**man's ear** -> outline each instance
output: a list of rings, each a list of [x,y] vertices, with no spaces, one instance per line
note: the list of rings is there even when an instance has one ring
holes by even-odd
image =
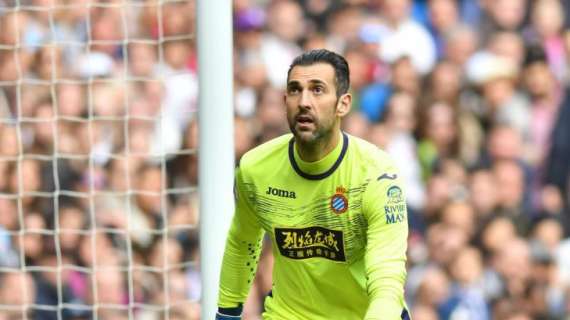
[[[338,99],[336,111],[336,115],[342,118],[350,112],[352,103],[352,95],[349,93],[345,93],[347,94],[344,94]]]

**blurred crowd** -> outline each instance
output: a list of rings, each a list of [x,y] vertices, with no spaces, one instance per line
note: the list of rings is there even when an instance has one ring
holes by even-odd
[[[68,1],[44,0],[14,1],[0,0],[0,319],[74,319],[143,319],[199,319],[200,280],[197,223],[196,158],[197,128],[194,122],[198,91],[195,48],[195,1]]]
[[[407,192],[410,232],[406,297],[415,320],[455,319],[500,320],[570,320],[570,3],[558,0],[234,0],[235,162],[250,148],[289,131],[282,99],[287,70],[293,58],[306,49],[327,48],[345,55],[350,65],[353,110],[344,121],[344,130],[378,145],[397,159]],[[194,1],[122,0],[0,0],[0,319],[191,319],[198,319],[201,286],[199,276],[197,178],[197,97],[198,91]],[[263,298],[271,288],[272,248],[267,240],[243,319],[260,319]]]
[[[350,64],[352,92],[354,100],[353,110],[345,120],[344,128],[348,133],[367,139],[390,153],[397,160],[406,187],[410,220],[409,268],[406,296],[415,320],[455,319],[494,319],[503,320],[546,319],[570,319],[570,229],[568,208],[570,203],[570,94],[568,90],[570,54],[570,8],[567,1],[549,0],[483,0],[479,1],[437,0],[307,1],[272,1],[266,4],[250,1],[235,1],[236,113],[243,125],[253,131],[256,144],[287,131],[281,99],[288,63],[302,50],[325,47],[344,54]],[[259,302],[271,286],[270,272],[271,255],[263,256],[256,289],[245,310],[254,320],[262,307]],[[249,146],[252,140],[237,135]]]

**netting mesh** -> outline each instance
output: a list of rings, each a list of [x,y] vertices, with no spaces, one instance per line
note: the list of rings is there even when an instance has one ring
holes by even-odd
[[[194,42],[194,1],[124,0],[52,0],[0,1],[0,319],[198,319],[200,287],[197,260],[196,126],[194,122],[197,90]]]

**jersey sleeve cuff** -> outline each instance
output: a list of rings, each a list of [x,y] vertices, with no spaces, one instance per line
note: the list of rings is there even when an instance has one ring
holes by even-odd
[[[236,317],[234,318],[227,318],[230,319],[239,319],[241,316],[243,310],[243,306],[242,305],[238,305],[240,306],[227,308],[222,307],[218,307],[218,314],[225,316]]]

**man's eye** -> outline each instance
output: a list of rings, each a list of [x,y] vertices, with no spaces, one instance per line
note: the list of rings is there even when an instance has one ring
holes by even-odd
[[[299,89],[297,88],[289,88],[288,91],[289,94],[295,94],[299,93]]]
[[[324,91],[324,89],[322,87],[318,86],[317,86],[313,88],[313,92],[317,93],[318,94],[323,93]]]

